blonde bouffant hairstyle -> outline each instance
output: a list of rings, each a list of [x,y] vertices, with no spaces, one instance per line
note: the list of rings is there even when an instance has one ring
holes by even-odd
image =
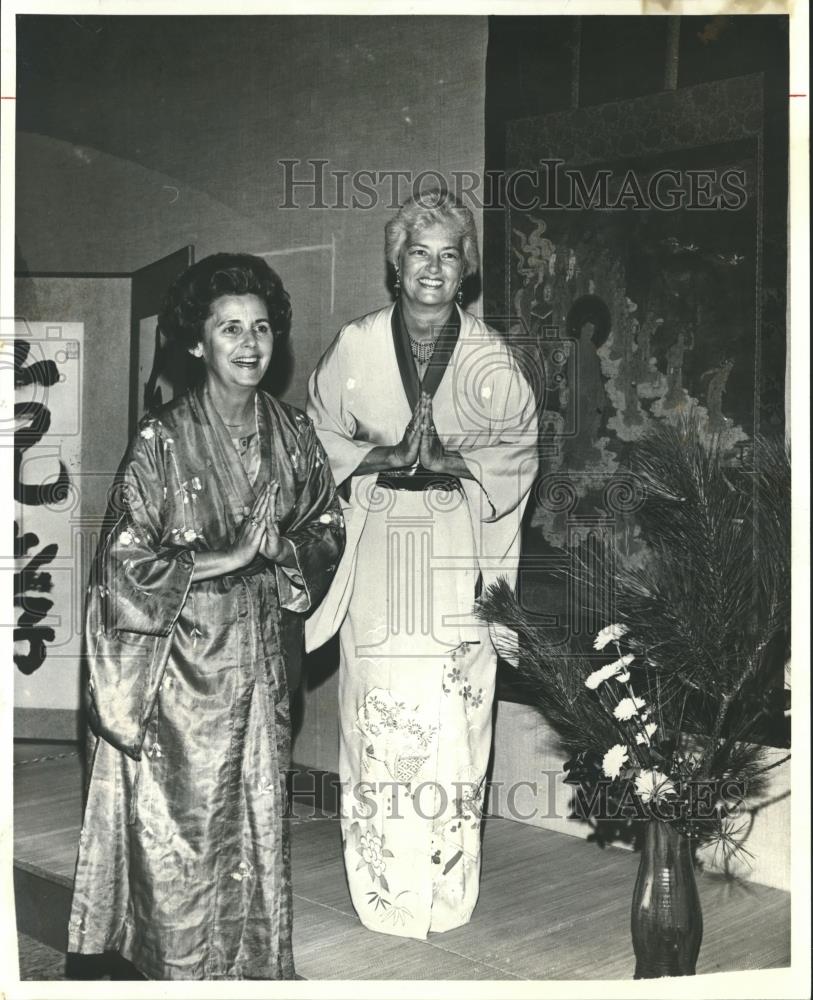
[[[401,253],[407,241],[423,230],[437,224],[444,226],[460,243],[463,265],[463,279],[478,272],[480,264],[477,236],[473,215],[470,210],[448,191],[435,190],[425,193],[419,193],[405,202],[398,212],[385,226],[385,253],[387,261],[397,270]]]

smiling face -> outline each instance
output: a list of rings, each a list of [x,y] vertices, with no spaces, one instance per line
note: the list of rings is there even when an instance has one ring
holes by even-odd
[[[208,381],[227,393],[236,389],[256,388],[267,369],[273,352],[273,335],[265,302],[254,294],[220,296],[212,302],[210,314],[204,323],[201,341],[189,352],[205,362]]]
[[[453,302],[463,273],[463,261],[460,240],[441,223],[411,233],[400,255],[400,269],[401,295],[411,303],[439,307]]]

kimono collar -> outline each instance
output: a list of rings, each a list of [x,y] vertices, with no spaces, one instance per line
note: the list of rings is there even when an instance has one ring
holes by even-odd
[[[250,482],[227,429],[214,405],[205,383],[193,390],[192,399],[197,405],[202,429],[212,460],[213,472],[221,482],[223,499],[231,514],[235,527],[239,525],[256,499],[255,488]],[[260,450],[260,465],[256,481],[257,485],[268,482],[272,478],[269,416],[259,391],[255,397],[255,409]]]
[[[396,302],[392,314],[391,323],[396,357],[403,386],[410,408],[414,411],[423,390],[433,397],[444,375],[449,363],[460,333],[461,320],[457,307],[454,307],[448,323],[441,328],[434,350],[423,379],[419,379],[411,351],[408,332],[399,302]]]

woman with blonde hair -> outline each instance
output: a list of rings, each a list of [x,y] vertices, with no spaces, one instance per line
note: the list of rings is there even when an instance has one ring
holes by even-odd
[[[418,938],[468,922],[478,897],[481,846],[480,823],[491,737],[496,655],[487,630],[472,614],[478,589],[500,576],[515,577],[523,509],[538,466],[534,396],[501,336],[459,306],[464,279],[478,271],[477,237],[471,212],[446,193],[435,193],[408,201],[386,227],[386,256],[395,276],[396,302],[345,326],[323,356],[310,379],[308,408],[338,484],[346,484],[347,547],[324,603],[306,625],[306,646],[314,649],[338,630],[340,637],[340,773],[343,784],[342,828],[345,864],[353,903],[364,925],[377,931]]]

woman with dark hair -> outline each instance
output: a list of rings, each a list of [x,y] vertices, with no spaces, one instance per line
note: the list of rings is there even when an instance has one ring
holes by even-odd
[[[345,864],[354,907],[367,928],[418,939],[468,922],[479,894],[480,826],[491,737],[496,655],[488,631],[472,614],[478,587],[516,574],[522,513],[537,469],[537,439],[534,395],[501,336],[459,306],[463,281],[480,267],[472,213],[447,194],[436,193],[408,201],[386,228],[386,255],[396,278],[396,303],[345,325],[320,361],[310,380],[308,408],[339,484],[348,483],[347,546],[329,593],[306,627],[306,646],[314,649],[339,630],[341,657],[339,685],[340,746],[339,764],[343,790],[342,826]]]
[[[143,421],[124,458],[109,515],[114,524],[101,543],[88,594],[85,629],[92,750],[70,925],[69,950],[84,953],[118,951],[150,979],[292,979],[290,866],[287,834],[285,774],[290,752],[289,690],[298,670],[304,617],[323,595],[344,544],[344,527],[329,466],[308,417],[257,389],[272,360],[276,338],[287,335],[292,310],[281,281],[262,259],[242,254],[216,254],[193,265],[170,288],[159,322],[162,332],[200,362],[200,379],[192,389]]]

